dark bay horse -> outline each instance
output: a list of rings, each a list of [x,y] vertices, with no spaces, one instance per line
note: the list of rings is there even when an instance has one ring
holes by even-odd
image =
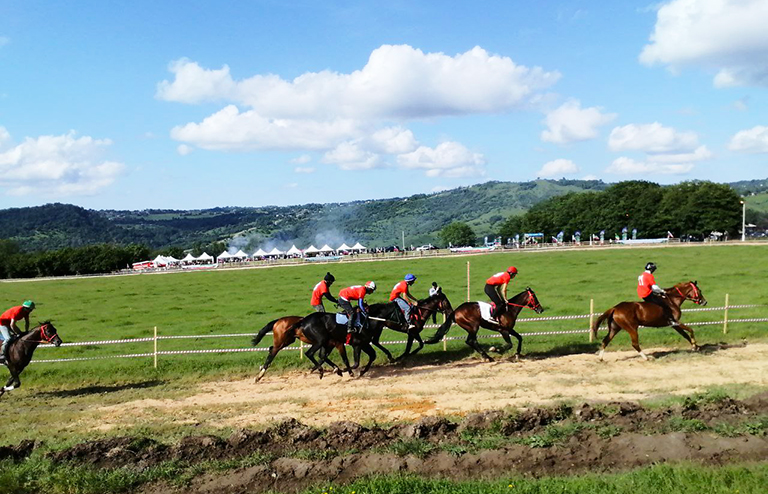
[[[4,363],[10,371],[10,377],[4,388],[0,388],[0,397],[7,391],[10,391],[21,386],[21,382],[19,377],[21,373],[30,362],[34,351],[40,343],[50,343],[58,347],[63,343],[58,334],[56,329],[50,321],[46,321],[33,328],[29,331],[21,334],[17,339],[12,339],[8,344],[6,349],[7,355]]]
[[[452,313],[447,317],[445,322],[432,337],[425,341],[426,344],[433,344],[439,342],[448,331],[454,322],[468,332],[466,343],[489,361],[494,361],[477,342],[477,334],[480,327],[500,332],[507,345],[498,349],[491,346],[491,350],[502,354],[509,350],[513,345],[510,334],[518,340],[516,358],[520,356],[522,344],[522,337],[514,329],[515,322],[522,308],[529,308],[540,314],[544,311],[533,290],[529,286],[526,290],[508,299],[506,310],[498,317],[498,323],[489,321],[482,318],[479,302],[466,302],[462,304]]]
[[[393,302],[381,304],[374,304],[368,307],[369,321],[369,330],[372,345],[378,348],[386,355],[390,362],[418,353],[425,345],[420,335],[429,317],[436,311],[444,314],[447,318],[453,310],[450,302],[440,289],[436,294],[417,302],[411,310],[415,315],[413,319],[415,328],[409,328],[402,312],[397,304]],[[403,354],[395,360],[391,354],[380,342],[381,335],[385,327],[407,334],[406,347]],[[360,353],[356,351],[354,368],[358,367]],[[415,339],[419,346],[411,353],[412,344]]]
[[[603,322],[607,320],[608,333],[603,340],[599,356],[602,361],[605,349],[616,334],[623,329],[629,333],[633,347],[644,360],[649,360],[639,346],[638,329],[641,325],[648,327],[664,327],[669,326],[670,322],[659,305],[649,302],[621,302],[605,312],[595,321],[591,329],[592,335],[595,336],[599,327]],[[665,289],[666,299],[673,316],[678,322],[682,313],[680,307],[684,301],[689,300],[699,305],[706,305],[707,301],[698,286],[696,280],[677,284],[670,288]],[[672,327],[690,343],[693,351],[697,351],[699,347],[696,343],[693,330],[687,326],[680,323]]]

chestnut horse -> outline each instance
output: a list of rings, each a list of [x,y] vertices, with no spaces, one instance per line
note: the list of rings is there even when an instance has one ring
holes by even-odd
[[[605,349],[617,333],[623,329],[629,333],[633,347],[644,360],[649,360],[639,346],[638,329],[641,325],[648,327],[663,327],[670,326],[670,322],[659,305],[649,302],[621,302],[605,312],[596,320],[591,329],[593,338],[602,322],[607,321],[608,333],[603,340],[599,356],[602,361]],[[689,300],[698,305],[706,305],[707,301],[698,286],[696,280],[677,284],[670,288],[665,289],[666,300],[674,318],[678,322],[682,313],[680,307],[684,301]],[[700,348],[696,343],[693,330],[687,326],[679,323],[671,326],[690,343],[692,351],[696,351]]]
[[[8,344],[6,350],[7,355],[6,359],[3,363],[9,370],[11,375],[5,386],[0,389],[0,397],[5,393],[21,386],[21,382],[19,376],[24,369],[31,361],[33,353],[40,343],[50,343],[57,347],[61,345],[62,341],[58,334],[56,329],[49,320],[40,324],[29,331],[22,333],[20,337],[11,340]]]
[[[477,342],[477,333],[480,327],[500,332],[507,345],[497,349],[492,346],[489,350],[503,354],[511,348],[513,344],[510,338],[510,334],[518,340],[516,358],[520,356],[522,344],[522,336],[514,330],[516,319],[523,308],[529,308],[540,314],[544,311],[533,290],[529,287],[522,292],[509,299],[504,311],[498,318],[498,323],[482,319],[479,302],[466,302],[462,304],[452,313],[447,317],[445,322],[431,338],[425,341],[426,344],[434,344],[441,340],[454,322],[469,333],[465,343],[478,352],[488,361],[494,361]]]

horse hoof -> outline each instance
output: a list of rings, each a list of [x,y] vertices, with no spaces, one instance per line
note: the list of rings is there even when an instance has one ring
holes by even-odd
[[[491,357],[487,357],[486,361],[489,362],[494,362],[495,360]]]
[[[692,351],[697,352],[701,350],[701,347],[697,345],[695,345],[692,347]]]
[[[519,354],[515,354],[514,359],[515,361],[519,361],[521,357],[522,356],[518,353]]]
[[[489,349],[489,351],[494,352],[498,352],[498,350],[495,346],[491,346]]]

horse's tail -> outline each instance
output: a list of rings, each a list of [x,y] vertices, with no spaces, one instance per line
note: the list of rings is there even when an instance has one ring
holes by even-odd
[[[609,320],[610,325],[610,320],[613,316],[613,314],[615,307],[606,311],[600,316],[599,316],[590,329],[591,335],[593,338],[596,337],[599,326],[606,320]]]
[[[454,312],[450,312],[450,313],[446,318],[444,323],[440,326],[435,334],[431,337],[423,341],[426,344],[433,344],[441,341],[450,328],[454,322]]]
[[[259,332],[259,333],[254,336],[252,340],[252,345],[257,346],[264,337],[271,331],[272,331],[275,324],[279,319],[274,319],[276,320],[271,321],[264,326]]]

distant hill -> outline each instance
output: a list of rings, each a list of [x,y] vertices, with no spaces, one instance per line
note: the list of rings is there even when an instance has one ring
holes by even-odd
[[[571,192],[605,189],[606,184],[601,181],[563,180],[541,180],[520,183],[492,182],[430,194],[420,194],[405,198],[279,207],[225,207],[201,210],[94,211],[67,204],[51,204],[35,207],[0,210],[0,238],[16,241],[23,250],[48,250],[107,242],[122,244],[138,243],[157,248],[176,246],[186,248],[218,241],[229,242],[248,251],[261,247],[277,246],[283,248],[293,243],[302,248],[312,244],[337,244],[359,241],[368,246],[381,246],[399,244],[404,231],[407,244],[437,243],[437,233],[451,221],[464,221],[472,226],[478,237],[493,236],[508,215],[523,213],[539,201]]]

